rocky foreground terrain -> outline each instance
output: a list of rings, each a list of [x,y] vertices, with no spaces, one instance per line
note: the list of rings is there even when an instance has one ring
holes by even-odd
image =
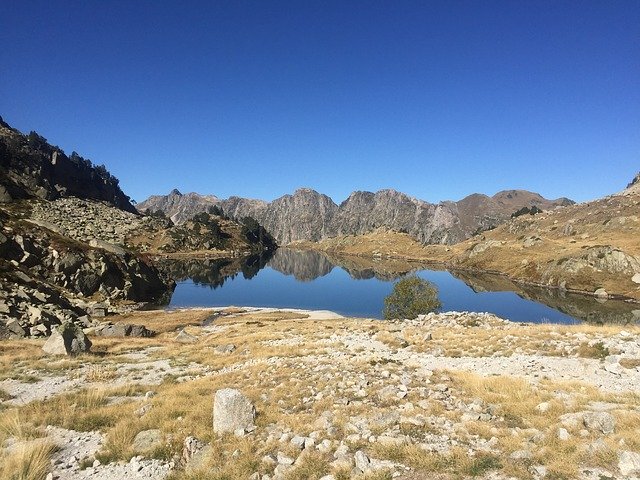
[[[487,314],[454,313],[430,314],[413,320],[383,321],[341,318],[331,313],[250,309],[218,309],[133,313],[113,319],[112,336],[98,336],[96,330],[86,329],[92,350],[73,357],[44,354],[44,340],[8,340],[0,342],[0,418],[0,478],[12,478],[19,471],[37,472],[21,478],[94,479],[144,478],[161,479],[459,479],[627,479],[640,477],[640,399],[640,347],[637,327],[605,327],[514,324]],[[117,337],[117,325],[140,324],[158,333],[152,338]]]
[[[363,235],[381,227],[407,233],[420,243],[437,244],[452,244],[469,238],[474,232],[494,227],[502,223],[520,208],[536,206],[544,210],[572,204],[571,200],[564,198],[549,201],[536,193],[520,190],[512,190],[500,192],[491,197],[480,194],[473,194],[457,202],[450,201],[432,204],[389,189],[374,193],[358,191],[353,193],[339,205],[327,196],[307,188],[297,189],[292,195],[285,195],[271,202],[235,197],[224,200],[194,193],[182,194],[176,190],[165,196],[153,196],[137,205],[140,211],[162,211],[179,225],[198,212],[207,211],[213,204],[223,209],[226,214],[234,218],[249,216],[256,219],[282,246],[297,241],[317,241],[342,235]]]

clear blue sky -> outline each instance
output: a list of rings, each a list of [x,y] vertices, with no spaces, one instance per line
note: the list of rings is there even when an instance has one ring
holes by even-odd
[[[136,200],[177,187],[183,191],[272,199],[302,186],[312,187],[342,202],[352,190],[394,188],[430,201],[461,198],[472,191],[492,194],[501,189],[522,188],[537,191],[548,197],[566,196],[583,201],[621,190],[640,168],[640,1],[336,1],[33,1],[0,2],[0,116],[21,131],[36,130],[69,153],[73,150],[114,172],[126,192]]]

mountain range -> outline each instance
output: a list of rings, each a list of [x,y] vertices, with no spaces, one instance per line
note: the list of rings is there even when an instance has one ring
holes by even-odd
[[[505,190],[491,196],[476,193],[468,196],[459,201],[445,201],[435,204],[414,198],[398,191],[387,189],[376,192],[356,191],[338,205],[328,196],[307,188],[302,188],[269,202],[233,196],[227,199],[221,199],[215,196],[192,193],[183,194],[175,189],[167,195],[154,195],[137,205],[138,211],[162,211],[176,223],[181,224],[194,215],[216,206],[222,209],[226,215],[236,218],[253,217],[282,245],[300,241],[317,241],[343,235],[359,235],[368,233],[381,227],[408,234],[424,244],[452,244],[465,240],[476,232],[491,229],[502,223],[518,210],[524,207],[537,207],[543,210],[574,204],[572,200],[565,198],[549,200],[536,193],[523,190]]]

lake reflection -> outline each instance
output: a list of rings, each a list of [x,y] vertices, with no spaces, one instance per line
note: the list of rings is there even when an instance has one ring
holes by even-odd
[[[597,323],[627,323],[640,321],[639,306],[611,300],[601,303],[590,297],[572,294],[562,294],[558,291],[518,285],[501,276],[429,269],[422,264],[386,259],[375,260],[356,257],[339,257],[311,251],[300,251],[281,248],[272,256],[254,256],[242,259],[191,260],[187,261],[166,261],[161,265],[179,282],[168,307],[215,306],[226,306],[230,305],[331,310],[347,316],[381,318],[384,297],[392,291],[393,280],[413,272],[437,285],[444,310],[489,312],[514,321],[527,322],[575,323],[582,321]]]

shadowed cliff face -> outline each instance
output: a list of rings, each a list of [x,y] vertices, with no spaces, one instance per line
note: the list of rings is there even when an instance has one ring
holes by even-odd
[[[536,206],[544,210],[573,203],[568,199],[547,200],[537,194],[519,190],[500,192],[492,197],[475,194],[457,202],[428,203],[393,190],[382,190],[378,192],[354,192],[338,206],[327,196],[310,189],[303,188],[270,202],[234,197],[224,200],[192,193],[183,195],[175,190],[166,196],[153,196],[138,205],[139,209],[162,210],[176,222],[181,223],[194,214],[206,210],[214,203],[222,208],[226,214],[234,218],[253,217],[282,245],[301,240],[316,241],[341,235],[358,235],[367,233],[381,227],[409,234],[422,243],[453,244],[468,238],[476,231],[492,228],[503,222],[518,208]]]
[[[110,174],[104,166],[93,166],[91,162],[74,153],[68,157],[60,148],[51,145],[42,137],[33,132],[26,136],[12,128],[0,119],[0,202],[8,202],[15,199],[36,198],[50,200],[72,196],[85,199],[105,201],[120,209],[133,213],[137,213],[130,200],[121,190],[117,179]]]

